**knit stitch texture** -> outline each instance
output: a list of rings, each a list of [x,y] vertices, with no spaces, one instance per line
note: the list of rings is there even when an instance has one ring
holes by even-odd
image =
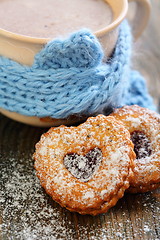
[[[107,62],[103,63],[103,51],[100,44],[94,35],[88,30],[84,29],[74,33],[66,39],[57,39],[50,42],[36,55],[32,66],[25,66],[2,56],[0,58],[0,107],[4,109],[22,114],[22,115],[44,117],[49,116],[55,118],[65,118],[73,114],[79,114],[88,115],[101,112],[108,107],[116,107],[128,104],[128,105],[135,104],[155,110],[155,107],[149,94],[144,80],[138,73],[130,70],[130,64],[132,41],[132,37],[128,24],[125,20],[121,25],[118,39],[115,50],[111,58]]]

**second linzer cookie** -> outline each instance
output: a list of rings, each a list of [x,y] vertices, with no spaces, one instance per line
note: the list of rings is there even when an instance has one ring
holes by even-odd
[[[121,122],[117,121],[114,117],[106,117],[102,115],[98,115],[97,117],[91,117],[84,123],[76,127],[70,127],[62,126],[55,128],[51,128],[47,133],[43,134],[40,140],[36,145],[36,150],[34,155],[35,161],[35,169],[42,185],[50,196],[63,207],[64,207],[71,211],[75,211],[81,214],[88,214],[95,215],[106,212],[111,207],[115,205],[118,200],[123,197],[125,190],[129,187],[129,183],[133,177],[132,170],[134,166],[133,159],[135,158],[135,154],[133,150],[133,144],[130,139],[130,135],[128,131]]]
[[[136,154],[134,173],[134,177],[130,183],[130,188],[127,190],[132,193],[145,192],[150,191],[156,189],[160,187],[160,115],[157,113],[145,108],[135,105],[131,106],[125,106],[121,108],[115,110],[113,114],[110,115],[114,116],[117,120],[121,120],[130,133],[131,135],[131,139],[134,144],[134,150]]]

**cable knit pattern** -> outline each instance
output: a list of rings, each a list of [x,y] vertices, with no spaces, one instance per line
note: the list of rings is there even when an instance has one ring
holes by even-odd
[[[133,83],[129,78],[130,72],[130,62],[132,39],[128,24],[126,21],[121,24],[119,36],[113,56],[105,63],[103,61],[103,52],[100,44],[94,35],[89,30],[81,30],[71,35],[68,39],[62,40],[57,39],[50,42],[36,55],[32,66],[25,66],[2,56],[0,58],[0,107],[10,111],[16,112],[28,116],[33,116],[44,117],[49,116],[55,118],[65,118],[72,114],[83,114],[85,115],[102,112],[104,108],[111,107],[117,107],[123,104],[134,104],[137,92],[132,91],[135,87]],[[143,95],[145,84],[143,84],[143,89],[140,94],[141,96],[140,105],[143,104],[143,101],[151,97],[145,91],[145,98]],[[153,104],[150,102],[151,108],[153,108]],[[139,81],[138,77],[135,81]]]

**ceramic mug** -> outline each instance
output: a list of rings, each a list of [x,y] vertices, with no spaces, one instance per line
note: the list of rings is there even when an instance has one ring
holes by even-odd
[[[150,13],[150,4],[149,0],[104,0],[110,7],[113,13],[113,19],[111,23],[104,28],[99,30],[95,32],[95,34],[102,46],[106,57],[110,56],[115,46],[118,36],[118,28],[121,22],[126,18],[128,11],[128,2],[135,2],[137,5],[136,11],[131,24],[134,38],[136,39],[140,36],[144,29],[148,21]],[[32,65],[34,58],[35,54],[39,52],[50,39],[48,38],[41,38],[31,37],[19,34],[14,33],[0,28],[0,55],[4,56],[25,65]],[[54,119],[49,117],[45,118],[31,117],[25,116],[14,112],[10,112],[0,108],[0,112],[14,120],[28,124],[38,126],[57,126],[63,124],[72,124],[76,122],[81,121],[83,117],[70,116],[69,118],[65,119]]]

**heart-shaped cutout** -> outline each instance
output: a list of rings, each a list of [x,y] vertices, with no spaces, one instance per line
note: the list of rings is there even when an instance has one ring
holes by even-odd
[[[151,143],[146,135],[143,131],[135,131],[131,133],[131,139],[134,144],[134,150],[136,154],[136,158],[139,159],[143,158],[148,157],[151,155],[152,151],[151,147]]]
[[[91,179],[91,178],[94,173],[98,168],[102,160],[102,151],[98,148],[93,148],[95,149],[91,149],[86,155],[79,155],[75,153],[73,153],[67,154],[64,158],[64,164],[66,168],[72,175],[78,179],[83,182],[86,182]]]

